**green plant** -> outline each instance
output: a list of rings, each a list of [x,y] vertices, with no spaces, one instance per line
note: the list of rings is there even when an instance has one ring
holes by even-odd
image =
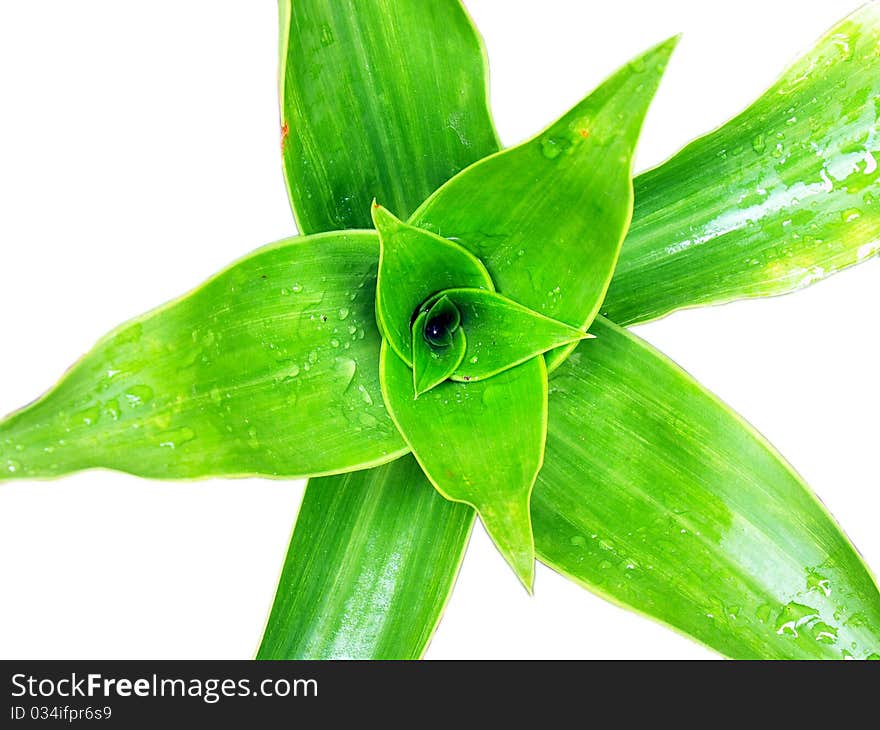
[[[877,253],[876,146],[880,19],[875,3],[842,22],[746,112],[635,181],[635,210],[630,161],[640,126],[674,40],[636,59],[532,141],[501,153],[486,109],[483,50],[458,2],[282,2],[282,141],[287,183],[302,237],[257,250],[190,294],[110,333],[45,397],[0,424],[6,478],[47,477],[101,465],[159,479],[216,475],[317,476],[308,486],[260,657],[420,656],[451,588],[473,519],[472,504],[521,580],[530,587],[534,556],[618,603],[660,619],[731,657],[870,657],[878,653],[880,602],[873,580],[848,541],[790,468],[759,436],[689,377],[621,326],[645,321],[681,307],[790,290]]]

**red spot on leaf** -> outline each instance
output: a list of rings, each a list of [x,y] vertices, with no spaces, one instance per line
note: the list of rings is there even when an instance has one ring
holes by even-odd
[[[585,129],[581,129],[580,128],[579,133],[581,137],[586,138],[589,136],[589,130]]]
[[[289,133],[289,127],[286,121],[281,125],[281,149],[283,153],[285,147],[286,139]]]

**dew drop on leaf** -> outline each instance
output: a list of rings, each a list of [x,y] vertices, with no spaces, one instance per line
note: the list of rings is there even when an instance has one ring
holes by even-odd
[[[166,431],[159,434],[159,446],[165,448],[175,449],[195,439],[195,433],[190,427],[182,427],[182,428]]]
[[[150,402],[154,396],[154,391],[150,386],[144,385],[134,385],[124,392],[124,396],[130,406],[136,407]]]

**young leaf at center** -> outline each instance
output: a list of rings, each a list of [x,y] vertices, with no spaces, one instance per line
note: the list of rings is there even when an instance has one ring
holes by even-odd
[[[415,400],[412,393],[412,374],[407,364],[397,357],[386,339],[381,347],[380,376],[383,394],[388,410],[427,476],[441,494],[451,500],[469,504],[477,510],[488,533],[527,589],[531,590],[534,571],[534,549],[530,513],[531,492],[543,459],[547,425],[547,376],[543,357],[539,356],[488,380],[470,383],[444,382]]]
[[[415,398],[451,377],[464,358],[467,346],[464,330],[456,323],[454,327],[448,326],[439,330],[432,330],[433,322],[439,317],[444,317],[445,312],[437,313],[436,309],[444,309],[458,313],[456,308],[444,296],[430,310],[420,313],[413,325],[413,377]]]
[[[372,210],[373,220],[379,235],[381,248],[376,297],[376,318],[380,330],[398,356],[408,365],[412,364],[411,326],[416,312],[431,296],[451,287],[471,287],[495,290],[491,278],[482,263],[471,253],[456,243],[433,234],[405,224],[383,207],[374,204]]]

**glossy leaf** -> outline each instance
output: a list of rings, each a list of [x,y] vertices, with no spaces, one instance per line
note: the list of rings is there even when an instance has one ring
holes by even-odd
[[[398,215],[406,218],[416,206],[454,173],[498,148],[486,101],[485,58],[481,42],[459,1],[451,0],[280,0],[281,36],[281,134],[285,176],[300,232],[370,227],[369,207],[375,197]]]
[[[478,162],[445,184],[414,213],[410,223],[454,239],[473,252],[485,264],[499,292],[534,311],[578,327],[588,326],[605,295],[632,212],[632,157],[643,120],[677,38],[658,45],[614,74],[590,95],[534,139]],[[563,353],[550,358],[555,362]]]
[[[483,382],[468,383],[444,382],[416,399],[412,398],[412,372],[385,342],[382,347],[380,370],[383,394],[391,414],[422,468],[439,492],[449,499],[471,505],[477,510],[488,533],[527,589],[531,590],[534,571],[534,549],[529,511],[529,501],[534,481],[543,460],[547,409],[547,377],[543,358],[539,357]]]
[[[286,240],[258,250],[183,297],[118,328],[102,340],[41,399],[0,423],[1,478],[48,477],[99,466],[155,478],[186,478],[245,475],[292,476],[338,472],[390,461],[407,450],[384,407],[378,380],[379,337],[373,314],[378,241],[372,232],[350,232]]]
[[[830,30],[809,53],[800,59],[752,106],[716,131],[688,145],[667,163],[635,179],[635,215],[602,311],[620,325],[652,320],[676,309],[723,302],[739,298],[781,294],[807,286],[835,272],[876,255],[880,247],[880,103],[880,3],[870,3]],[[502,279],[495,281],[504,292]]]
[[[294,165],[285,160],[284,173],[300,229],[308,233],[340,227],[370,227],[369,203],[374,197],[389,204],[399,216],[406,216],[454,173],[499,148],[486,104],[486,63],[478,36],[458,0],[433,0],[418,6],[403,0],[381,6],[374,2],[296,2],[300,22],[312,18],[323,25],[330,13],[337,13],[335,22],[348,24],[359,37],[375,38],[392,32],[397,42],[379,50],[374,42],[353,53],[345,46],[316,79],[306,64],[288,62],[290,0],[281,0],[282,17],[281,82],[296,90],[281,105],[289,136],[299,139],[297,115],[305,115],[306,139],[324,135],[323,119],[348,125],[339,136],[328,134],[334,152],[326,156],[327,145],[303,145]],[[338,499],[333,504],[333,524],[340,527],[335,533],[324,528],[317,539],[318,520],[298,522],[288,563],[322,564],[326,583],[316,586],[316,595],[329,587],[357,602],[359,612],[374,619],[356,623],[345,621],[346,642],[360,649],[359,658],[385,657],[406,658],[421,654],[434,628],[421,618],[440,611],[458,571],[449,570],[427,591],[418,564],[427,553],[436,564],[457,565],[464,550],[467,530],[456,533],[453,518],[470,525],[473,509],[446,501],[433,489],[417,468],[405,479],[396,461],[361,475],[368,485],[389,484],[388,488],[371,488],[363,501]],[[272,646],[297,645],[287,656],[318,657],[319,634],[327,630],[326,645],[338,637],[327,611],[318,615],[304,599],[289,611],[273,610],[266,631]],[[359,105],[384,93],[386,99],[412,98],[410,89],[428,90],[416,118],[406,118],[403,105],[391,113],[355,113],[336,118],[340,105]],[[283,571],[275,604],[301,589],[294,570]],[[310,480],[300,515],[313,503],[321,514],[323,480]],[[372,642],[379,621],[391,627],[396,645],[387,649]],[[416,505],[430,503],[434,509],[415,507],[399,520],[391,517],[403,509],[401,493],[412,494]],[[388,149],[398,145],[407,152],[385,171]],[[308,109],[293,113],[291,98],[309,99]],[[356,541],[368,541],[376,549],[348,551]],[[383,545],[393,544],[394,565],[389,567]],[[358,78],[358,99],[348,92],[351,77]],[[401,593],[407,600],[388,603],[389,590]],[[392,97],[388,96],[389,79],[396,79]],[[357,477],[351,474],[345,483],[351,490]],[[265,643],[260,656],[271,658]],[[294,152],[285,142],[285,158]],[[301,644],[301,635],[312,637]]]
[[[428,307],[424,308],[423,312],[425,316],[422,329],[413,328],[413,336],[415,341],[416,332],[420,333],[427,342],[434,346],[443,346],[452,344],[452,333],[459,329],[461,322],[461,315],[458,309],[448,297],[442,294]]]
[[[421,656],[441,616],[465,549],[475,513],[469,507],[446,500],[432,487],[413,458],[409,455],[383,467],[310,480],[297,520],[275,600],[257,659],[415,659]]]
[[[419,315],[413,325],[413,382],[415,398],[451,377],[464,358],[467,347],[464,330],[457,326],[450,332],[445,332],[442,339],[449,341],[439,345],[431,343],[424,335],[426,322],[436,306],[430,311],[426,311]],[[442,299],[438,304],[442,304],[449,301]]]
[[[551,349],[590,337],[582,331],[528,309],[497,293],[484,290],[463,288],[443,291],[443,296],[453,303],[460,315],[460,327],[468,338],[463,360],[454,372],[452,379],[465,382],[487,379]]]
[[[631,334],[598,317],[592,329],[597,339],[581,346],[552,376],[546,462],[532,496],[532,514],[539,559],[608,599],[666,623],[732,658],[835,658],[880,656],[880,593],[856,551],[796,473],[758,433],[668,359]]]
[[[376,317],[381,331],[397,355],[412,366],[412,324],[420,307],[433,295],[445,289],[462,286],[493,289],[493,283],[482,263],[462,246],[433,234],[403,223],[382,207],[373,205],[373,217],[381,242],[381,250],[376,299]]]

